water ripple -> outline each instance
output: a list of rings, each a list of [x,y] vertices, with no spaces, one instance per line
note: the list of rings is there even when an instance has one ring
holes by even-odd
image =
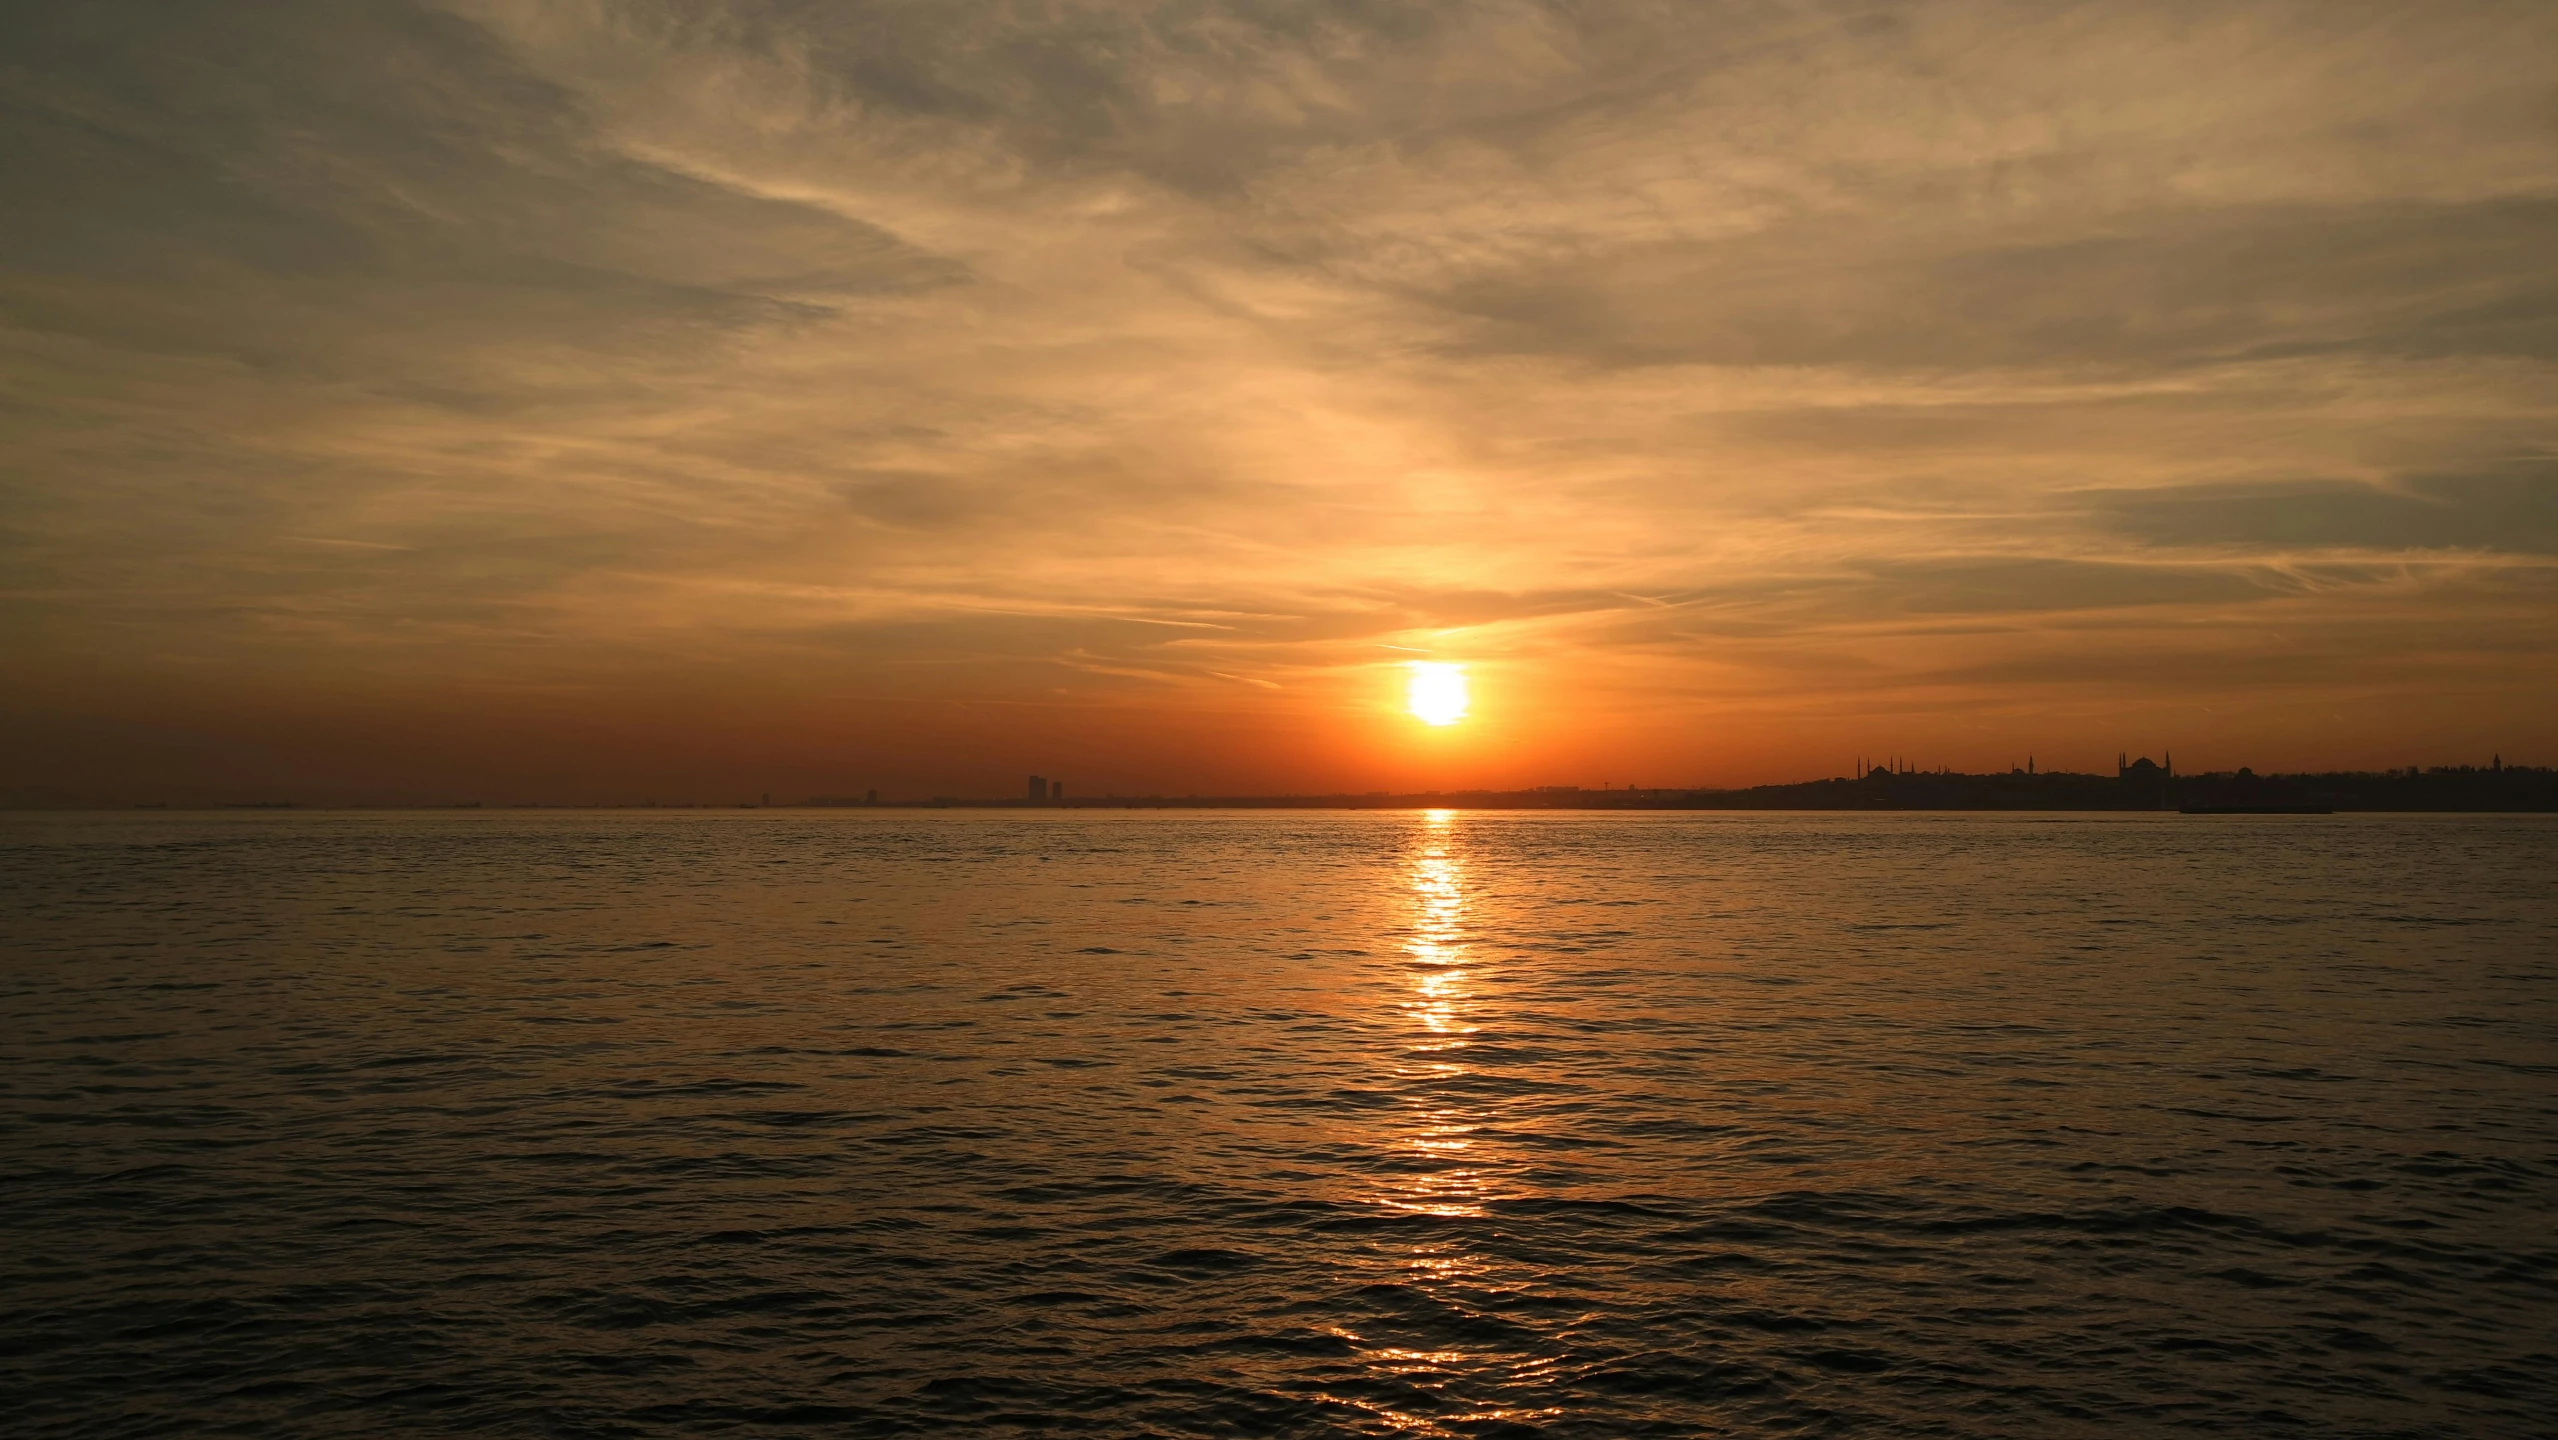
[[[8,1031],[0,1037],[0,1412],[26,1437],[183,1433],[1493,1435],[2546,1435],[2558,1299],[2556,822],[2530,817],[2342,817],[2315,827],[2169,817],[761,813],[11,817],[0,823]]]

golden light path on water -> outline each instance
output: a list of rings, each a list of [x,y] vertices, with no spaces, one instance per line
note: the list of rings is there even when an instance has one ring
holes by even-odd
[[[1469,1314],[1485,1312],[1491,1299],[1527,1288],[1525,1276],[1503,1274],[1503,1263],[1471,1244],[1471,1222],[1492,1219],[1488,1204],[1500,1195],[1489,1143],[1500,1127],[1482,1088],[1467,1055],[1483,1025],[1462,819],[1454,810],[1425,811],[1407,868],[1412,920],[1403,951],[1409,982],[1394,1078],[1399,1091],[1418,1100],[1417,1112],[1393,1140],[1399,1185],[1383,1198],[1391,1209],[1440,1221],[1403,1259],[1404,1281],[1431,1303]],[[1499,1343],[1466,1349],[1379,1348],[1373,1363],[1402,1381],[1453,1402],[1447,1412],[1423,1415],[1387,1409],[1380,1417],[1410,1433],[1457,1436],[1498,1424],[1533,1425],[1560,1416],[1561,1410],[1456,1401],[1449,1383],[1462,1373],[1479,1382],[1497,1376],[1499,1389],[1536,1394],[1557,1363]]]
[[[1413,975],[1413,996],[1406,1008],[1422,1033],[1408,1052],[1413,1061],[1398,1078],[1405,1083],[1460,1080],[1467,1072],[1464,1053],[1474,1030],[1468,972],[1467,905],[1454,811],[1425,811],[1423,838],[1409,869],[1415,919],[1406,950]],[[1416,1159],[1439,1164],[1418,1166],[1413,1191],[1391,1203],[1409,1210],[1446,1217],[1482,1216],[1485,1191],[1480,1170],[1460,1164],[1473,1148],[1477,1125],[1453,1105],[1433,1104],[1423,1129],[1406,1140]]]

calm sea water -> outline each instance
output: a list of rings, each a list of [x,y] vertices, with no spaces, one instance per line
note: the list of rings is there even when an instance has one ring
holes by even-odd
[[[7,1030],[0,1037],[0,1422],[13,1437],[176,1433],[1385,1435],[2550,1436],[2558,1404],[2558,821],[2550,818],[746,812],[0,818]]]

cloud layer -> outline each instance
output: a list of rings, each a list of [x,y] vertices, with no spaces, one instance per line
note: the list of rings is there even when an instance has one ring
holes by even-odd
[[[1024,765],[1093,771],[1127,787],[1561,780],[1778,777],[1883,746],[1998,764],[2019,748],[2172,744],[2265,764],[2431,759],[2441,746],[2549,747],[2558,606],[2558,24],[2545,6],[1210,3],[317,4],[24,6],[1,21],[0,598],[27,795],[75,731],[93,772],[212,784],[248,734],[294,730],[353,791],[410,773],[610,787],[610,767],[738,784],[751,773],[956,787]],[[1479,722],[1430,752],[1390,727],[1391,666],[1425,653],[1477,666]],[[436,713],[444,746],[349,716]],[[543,749],[610,731],[590,771]]]

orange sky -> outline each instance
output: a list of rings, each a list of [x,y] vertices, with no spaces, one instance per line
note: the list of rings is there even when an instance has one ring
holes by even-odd
[[[1012,792],[1034,770],[1088,793],[1755,782],[1843,773],[1861,752],[1967,767],[2108,765],[2121,748],[2259,769],[2558,758],[2558,12],[2547,6],[1453,3],[286,4],[21,7],[0,22],[0,147],[12,219],[0,236],[0,802],[671,799]],[[1404,665],[1466,664],[1472,715],[1436,730],[1403,711]]]

